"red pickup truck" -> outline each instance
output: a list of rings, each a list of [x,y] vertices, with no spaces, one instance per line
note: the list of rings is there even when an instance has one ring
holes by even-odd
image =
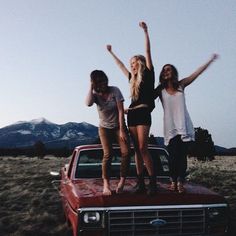
[[[120,194],[113,192],[111,196],[105,196],[102,194],[103,188],[103,184],[101,176],[101,164],[103,153],[102,148],[100,144],[89,145],[79,146],[75,148],[68,164],[61,169],[60,192],[62,199],[64,211],[67,221],[72,228],[73,236],[149,236],[154,235],[165,236],[170,235],[175,236],[186,235],[184,236],[203,235],[216,236],[226,235],[228,227],[228,205],[223,197],[208,189],[202,186],[188,182],[185,183],[186,192],[182,194],[169,190],[169,164],[167,151],[154,145],[148,147],[152,157],[157,181],[158,190],[155,195],[150,196],[145,193],[135,193],[134,188],[136,184],[136,173],[133,154],[129,174],[129,176],[126,181],[124,192]],[[120,150],[118,146],[114,146],[114,157],[112,162],[111,181],[110,180],[111,188],[115,190],[119,179],[120,161]]]

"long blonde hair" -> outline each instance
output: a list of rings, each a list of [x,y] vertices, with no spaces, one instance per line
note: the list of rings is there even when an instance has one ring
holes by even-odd
[[[143,77],[143,73],[146,67],[146,60],[144,56],[140,55],[135,55],[137,56],[131,57],[136,59],[139,65],[138,72],[136,75],[132,74],[131,75],[130,84],[130,88],[131,96],[132,100],[136,101],[138,99],[139,95],[139,91],[141,82]]]

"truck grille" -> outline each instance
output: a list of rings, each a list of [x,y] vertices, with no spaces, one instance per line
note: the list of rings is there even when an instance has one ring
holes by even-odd
[[[128,210],[123,210],[109,211],[108,216],[109,236],[147,236],[158,235],[162,236],[170,235],[174,236],[181,235],[197,235],[205,233],[205,211],[203,208],[191,209],[170,209],[151,209],[146,210],[142,209]],[[153,226],[150,222],[158,219],[158,222],[164,222],[164,224],[157,226]]]

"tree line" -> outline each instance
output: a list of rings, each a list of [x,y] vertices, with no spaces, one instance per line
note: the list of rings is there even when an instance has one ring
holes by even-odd
[[[236,155],[236,148],[232,148],[230,151],[225,151],[217,152],[211,135],[208,130],[200,127],[196,127],[195,130],[195,141],[191,143],[188,154],[189,157],[195,157],[199,160],[205,161],[208,160],[213,160],[215,155]],[[37,156],[42,159],[45,155],[52,155],[58,157],[67,157],[71,155],[73,151],[74,147],[47,148],[43,142],[39,140],[34,145],[30,147],[18,148],[0,148],[0,156],[11,156],[15,157],[25,155],[23,156],[33,157]],[[150,134],[149,141],[150,144],[156,144],[160,146],[164,146],[163,141],[161,144],[160,139],[162,138],[154,137],[154,135]],[[100,143],[99,137],[94,143]]]
[[[40,158],[42,158],[47,155],[52,155],[58,157],[66,157],[70,156],[73,150],[66,147],[58,148],[46,148],[46,147],[42,141],[36,141],[34,145],[30,147],[14,148],[0,148],[0,156],[14,156],[12,157],[23,156],[34,157],[36,156]]]
[[[220,148],[220,146],[217,150],[214,144],[212,137],[208,130],[200,127],[196,127],[198,128],[195,128],[195,141],[190,143],[188,152],[188,156],[191,157],[195,157],[199,160],[206,161],[210,161],[214,159],[215,155],[219,155],[234,156],[236,155],[236,148],[227,149],[223,148]],[[149,140],[150,143],[153,144],[163,145],[163,143],[158,142],[156,138],[152,135],[150,135]]]

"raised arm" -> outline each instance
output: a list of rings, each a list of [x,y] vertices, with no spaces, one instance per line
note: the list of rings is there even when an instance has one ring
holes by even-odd
[[[92,82],[91,82],[89,90],[86,98],[85,103],[87,106],[92,106],[94,103],[93,89],[93,85]]]
[[[145,48],[146,60],[146,64],[149,70],[151,70],[153,66],[151,55],[151,50],[150,41],[149,37],[148,28],[145,22],[140,22],[139,25],[144,31],[145,37]]]
[[[111,45],[107,45],[107,49],[110,54],[111,54],[119,68],[120,68],[127,78],[128,78],[129,74],[129,70],[128,70],[120,59],[116,56],[112,50],[112,46]]]
[[[200,67],[193,73],[189,76],[181,80],[180,83],[183,87],[185,87],[192,83],[198,76],[208,68],[210,64],[218,58],[218,55],[217,54],[213,54],[209,60],[204,64]]]

